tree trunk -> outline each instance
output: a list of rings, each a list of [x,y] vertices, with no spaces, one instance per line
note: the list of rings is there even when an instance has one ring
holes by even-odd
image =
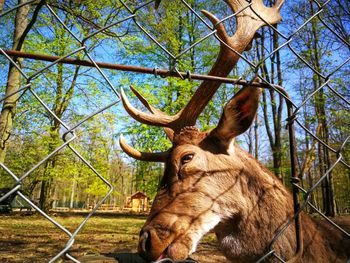
[[[56,156],[52,156],[46,163],[45,168],[44,175],[42,179],[39,205],[42,210],[46,212],[48,212],[51,207],[51,201],[50,197],[51,189],[53,181],[53,177],[52,173],[55,168],[56,164]],[[59,122],[55,120],[54,122],[55,122],[54,126],[50,128],[50,141],[48,147],[48,152],[50,153],[54,151],[58,145],[59,137],[59,130],[60,126]]]
[[[259,159],[259,134],[258,130],[259,124],[259,116],[257,115],[256,114],[254,129],[255,146],[255,157],[258,161]]]
[[[0,0],[0,13],[2,13],[4,5],[5,0]]]
[[[73,96],[74,90],[80,67],[81,66],[76,66],[73,76],[73,78],[68,89],[64,91],[64,67],[61,63],[57,65],[56,82],[56,86],[54,102],[51,109],[58,118],[62,118],[62,117],[68,106]],[[41,193],[44,195],[40,197],[40,204],[43,209],[46,209],[50,207],[50,200],[49,195],[53,181],[53,177],[52,172],[55,169],[57,156],[52,156],[47,162],[47,167],[46,176],[42,180],[42,188],[48,188],[46,189],[42,189]],[[60,132],[61,124],[55,117],[54,119],[51,115],[50,120],[51,126],[49,131],[50,135],[48,146],[48,153],[52,152],[58,147],[60,140]],[[58,48],[58,55],[63,56],[66,52],[66,45],[63,41]],[[64,40],[65,31],[56,30],[57,37]]]
[[[281,96],[276,94],[275,90],[269,89],[268,91],[264,89],[262,94],[263,100],[263,111],[266,131],[269,139],[270,146],[272,151],[273,159],[273,172],[278,178],[282,180],[282,127],[281,122],[283,106],[283,100]],[[271,66],[270,71],[264,62],[261,64],[261,68],[262,76],[269,82],[273,84],[276,77],[278,85],[282,85],[281,63],[279,51],[276,51],[274,55],[271,58]],[[265,41],[265,30],[262,30],[261,37],[261,44],[260,48],[261,49],[257,48],[257,56],[259,61],[266,61],[265,60],[265,48],[267,41]],[[271,40],[274,51],[279,47],[278,38],[278,34],[273,31]],[[272,126],[270,125],[269,120],[269,110],[271,111],[272,119]],[[267,94],[269,94],[270,104],[269,102],[270,107],[268,107]],[[275,100],[277,96],[278,100]]]
[[[19,71],[10,63],[5,95],[8,98],[4,99],[3,104],[0,116],[0,162],[4,163],[6,154],[7,142],[11,134],[13,125],[13,120],[15,113],[16,109],[16,105],[18,98],[17,92],[20,86],[21,79],[21,75]],[[17,9],[15,20],[15,28],[14,32],[12,50],[22,50],[22,36],[28,24],[27,18],[29,11],[29,5],[25,5]],[[21,67],[22,58],[13,60]],[[3,7],[4,1],[0,1],[0,9],[4,8]],[[19,5],[27,1],[25,0],[20,0]],[[12,96],[8,97],[9,95],[13,94]]]
[[[329,146],[329,138],[328,125],[326,119],[326,113],[325,106],[326,102],[323,87],[315,95],[315,100],[314,100],[316,111],[316,115],[318,122],[321,126],[321,130],[320,134],[323,136],[319,137]],[[335,209],[335,205],[333,189],[333,184],[332,173],[330,172],[327,176],[322,182],[323,204],[324,211],[327,216],[335,216],[336,212]],[[321,72],[320,56],[319,43],[319,37],[317,25],[317,21],[313,20],[311,22],[311,31],[312,35],[311,48],[314,64],[315,69],[319,72]],[[319,143],[318,149],[319,159],[319,166],[320,176],[323,176],[325,172],[329,169],[331,165],[330,156],[328,148]],[[320,76],[314,73],[313,80],[314,90],[318,89],[322,84],[322,79],[321,81]],[[311,12],[314,12],[313,8],[313,4],[311,0],[310,0],[310,4]]]
[[[70,203],[69,208],[72,208],[70,209],[74,208],[74,201],[75,193],[76,185],[76,181],[73,177],[71,192],[70,199]]]
[[[41,183],[40,193],[39,204],[40,209],[44,211],[44,212],[48,212],[49,211],[51,207],[51,203],[49,198],[52,184],[52,178],[50,174],[49,173],[51,172],[48,164],[46,164],[44,173],[44,177],[48,177],[47,178],[46,180],[42,180]]]

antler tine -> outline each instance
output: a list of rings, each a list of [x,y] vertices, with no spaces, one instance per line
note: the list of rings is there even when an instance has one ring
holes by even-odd
[[[138,160],[154,162],[166,162],[169,152],[163,152],[151,153],[141,152],[135,149],[126,143],[125,139],[124,139],[123,135],[120,135],[119,142],[121,147],[123,151],[129,155],[131,157]]]
[[[158,111],[156,110],[160,111],[159,110],[155,108],[151,105],[148,102],[132,85],[131,84],[130,88],[132,91],[137,97],[144,106],[152,113],[154,113]]]
[[[228,35],[225,27],[223,23],[220,23],[220,21],[215,15],[210,12],[206,10],[201,10],[202,13],[210,20],[214,27],[217,31],[217,34],[219,38],[223,41],[227,41],[229,39],[229,35]]]
[[[133,86],[130,86],[130,87],[133,92],[138,98],[143,105],[152,113],[157,115],[158,118],[162,116],[169,117],[167,114],[155,108],[151,105],[148,102]],[[168,138],[172,141],[174,133],[173,129],[165,127],[164,126],[164,130]]]
[[[132,117],[136,120],[142,123],[157,126],[166,127],[174,120],[174,116],[170,116],[151,106],[144,97],[142,97],[132,86],[132,90],[134,93],[145,106],[145,107],[151,111],[151,114],[145,113],[139,110],[132,106],[132,105],[127,98],[122,87],[120,93],[122,101],[124,107],[131,117]]]
[[[281,21],[282,18],[279,12],[285,0],[276,0],[274,5],[271,7],[266,7],[263,2],[262,0],[255,0],[254,2],[253,0],[251,7],[248,9],[244,10],[244,14],[242,15],[249,15],[256,19],[262,23],[261,25],[265,25],[265,21],[266,22],[273,25],[276,24]]]

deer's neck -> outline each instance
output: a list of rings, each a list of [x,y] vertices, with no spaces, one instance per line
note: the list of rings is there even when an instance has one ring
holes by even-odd
[[[240,149],[235,148],[236,160],[240,163],[241,171],[237,180],[236,187],[232,190],[227,199],[225,210],[229,210],[233,206],[232,214],[222,221],[215,229],[221,248],[228,258],[235,262],[255,262],[269,251],[271,241],[282,226],[293,214],[293,202],[291,193],[283,186],[281,182],[264,167],[250,155]],[[349,237],[337,230],[331,227],[325,222],[318,220],[314,220],[306,214],[301,213],[301,222],[303,242],[303,251],[302,258],[297,262],[345,262],[345,259],[350,257],[349,247],[350,243]],[[292,258],[295,254],[296,249],[295,228],[294,224],[291,224],[276,241],[272,247],[277,254],[286,260]]]
[[[238,184],[231,194],[231,204],[236,209],[233,215],[222,222],[216,227],[215,231],[218,237],[222,250],[226,253],[228,258],[234,259],[238,259],[242,262],[251,262],[256,260],[265,253],[273,237],[276,232],[293,212],[293,205],[292,196],[279,180],[251,156],[240,149],[236,148],[235,151],[236,157],[242,166],[241,173],[238,177]],[[281,238],[289,244],[296,244],[293,241],[294,236],[288,233]],[[294,246],[286,249],[291,251],[288,255],[293,255]],[[295,230],[291,226],[289,232]]]

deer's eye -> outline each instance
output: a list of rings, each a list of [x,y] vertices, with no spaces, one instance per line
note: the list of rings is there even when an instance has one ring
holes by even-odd
[[[181,163],[182,165],[187,163],[191,161],[193,159],[194,155],[195,154],[188,154],[184,155],[181,159]]]

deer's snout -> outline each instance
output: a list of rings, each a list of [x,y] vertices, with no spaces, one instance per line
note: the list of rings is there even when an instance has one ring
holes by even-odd
[[[148,232],[143,232],[140,234],[139,245],[139,252],[142,253],[148,253],[146,252],[150,250],[150,241],[149,236],[150,236]]]
[[[163,242],[158,235],[157,230],[153,228],[149,228],[147,229],[143,229],[140,233],[139,243],[138,247],[138,251],[143,258],[147,260],[155,260],[159,259],[164,255],[165,257],[166,253],[167,247],[170,244],[169,240],[165,239],[167,241]]]

